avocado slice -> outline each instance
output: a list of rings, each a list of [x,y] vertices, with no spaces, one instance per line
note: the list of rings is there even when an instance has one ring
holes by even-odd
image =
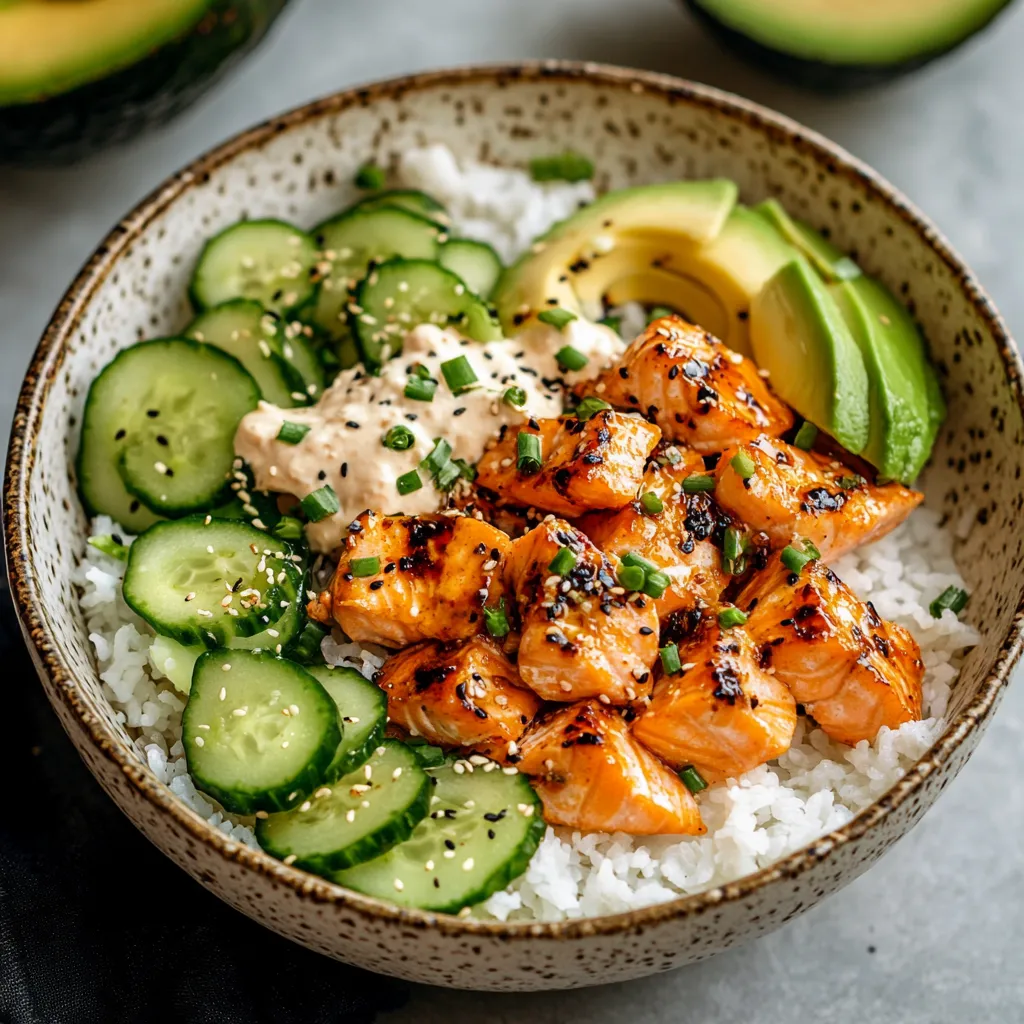
[[[868,441],[861,455],[879,470],[879,478],[912,482],[926,463],[945,414],[945,406],[936,374],[928,359],[923,340],[910,314],[882,284],[867,276],[827,286],[861,350],[869,381],[870,429]]]
[[[852,259],[825,239],[821,234],[803,222],[791,216],[776,199],[769,199],[755,206],[754,210],[770,221],[785,239],[803,253],[822,276],[828,281],[851,280],[861,275],[861,270]]]
[[[800,255],[777,271],[755,298],[751,310],[751,338],[754,356],[759,366],[769,372],[772,389],[803,416],[837,440],[849,452],[860,455],[869,441],[870,411],[868,376],[860,349],[831,294],[805,258]]]
[[[106,143],[125,139],[140,129],[172,117],[205,89],[230,60],[257,44],[288,0],[0,0],[0,162],[33,162],[70,159]]]
[[[726,45],[777,76],[825,91],[838,91],[875,84],[914,69],[960,45],[983,28],[1011,3],[1006,0],[827,0],[685,0],[692,12]]]

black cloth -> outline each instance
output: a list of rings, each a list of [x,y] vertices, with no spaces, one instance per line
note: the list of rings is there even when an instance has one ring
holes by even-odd
[[[162,855],[131,825],[84,767],[47,702],[23,644],[6,586],[0,583],[0,663],[4,664],[3,735],[0,745],[0,1016],[2,1024],[283,1024],[361,1024],[402,1003],[407,993],[402,984],[331,961],[280,938],[223,904]]]

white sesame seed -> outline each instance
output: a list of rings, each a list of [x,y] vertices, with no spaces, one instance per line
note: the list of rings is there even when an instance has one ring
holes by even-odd
[[[301,804],[299,808],[300,812],[305,812],[310,810],[312,805],[310,800],[306,800]]]
[[[447,850],[447,849],[442,852],[445,859],[452,859],[456,856],[456,851],[452,850]]]
[[[349,809],[346,813],[345,817],[347,822],[351,823],[355,820],[356,814],[355,809]]]
[[[297,860],[297,855],[291,854],[284,858],[283,863],[287,866],[291,865]]]
[[[465,860],[462,865],[462,869],[467,872],[472,870],[475,864],[474,858],[470,857]]]
[[[205,744],[203,737],[197,736],[194,741],[195,745],[202,748]]]
[[[289,705],[289,710],[292,716],[298,716],[300,713],[300,708],[295,704]]]
[[[221,687],[219,694],[219,699],[223,702],[226,698],[226,687]]]
[[[259,810],[254,814],[257,819],[265,820],[269,817],[269,813],[264,810]]]
[[[424,865],[424,869],[429,872],[434,870],[435,866],[435,862],[432,860],[427,860]]]
[[[457,761],[453,765],[453,770],[455,773],[460,775],[465,773],[465,769],[462,764],[462,763]]]
[[[399,878],[395,878],[393,883],[395,890],[401,892],[404,888],[404,884]]]
[[[364,766],[364,776],[367,781],[371,780],[372,776],[372,766],[368,764]]]
[[[244,717],[247,713],[247,705],[242,707],[233,709],[231,714],[236,717]]]
[[[396,767],[392,774],[392,779],[396,780],[401,777],[402,771],[402,767]]]
[[[290,745],[290,741],[286,740],[280,744],[282,750],[283,749],[287,749]]]

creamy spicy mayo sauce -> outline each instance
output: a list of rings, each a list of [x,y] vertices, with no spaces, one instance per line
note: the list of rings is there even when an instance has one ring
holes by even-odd
[[[376,378],[358,369],[343,371],[315,406],[285,409],[263,402],[241,421],[235,439],[235,452],[251,465],[257,489],[304,497],[328,483],[339,497],[340,512],[305,528],[312,549],[329,553],[341,543],[349,523],[365,508],[387,513],[426,514],[444,507],[447,496],[433,485],[428,472],[420,469],[422,488],[405,495],[397,493],[397,478],[417,468],[434,447],[436,438],[444,438],[452,446],[452,456],[475,464],[501,425],[559,416],[563,407],[563,387],[595,376],[623,351],[623,343],[609,328],[578,319],[560,331],[538,324],[512,339],[482,344],[434,326],[421,325],[406,335],[402,354],[385,364]],[[465,355],[480,382],[458,396],[444,382],[440,364]],[[423,364],[438,383],[432,402],[410,400],[404,393],[413,364]],[[566,373],[558,367],[554,354],[568,344],[589,358],[582,370]],[[414,435],[414,445],[403,451],[393,451],[382,444],[387,429],[402,424]],[[307,425],[311,430],[295,445],[276,440],[284,421]],[[517,409],[501,400],[507,387],[521,387],[526,395],[525,405]]]

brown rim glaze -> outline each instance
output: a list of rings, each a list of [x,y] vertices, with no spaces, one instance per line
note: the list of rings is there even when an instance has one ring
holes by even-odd
[[[36,594],[26,494],[42,410],[64,357],[66,344],[90,300],[125,251],[158,215],[212,172],[244,151],[256,150],[280,134],[330,114],[419,91],[467,83],[501,84],[519,80],[553,82],[595,81],[608,88],[661,95],[670,105],[689,104],[746,124],[812,158],[824,173],[853,181],[899,216],[955,275],[965,297],[988,326],[997,342],[1009,385],[1024,415],[1024,364],[996,308],[956,252],[932,224],[892,186],[864,164],[818,134],[756,104],[712,88],[663,75],[579,62],[531,62],[522,64],[471,66],[392,79],[325,97],[248,130],[189,164],[147,197],[113,229],[85,265],[61,301],[39,343],[23,383],[13,424],[4,485],[4,530],[9,577],[15,603],[35,661],[48,675],[54,690],[101,751],[147,799],[218,853],[293,890],[298,898],[337,904],[361,915],[395,920],[415,928],[432,928],[444,934],[556,939],[638,931],[663,920],[691,917],[723,902],[741,899],[776,880],[795,877],[845,843],[863,835],[914,794],[928,776],[951,758],[965,738],[987,719],[1024,648],[1024,601],[1018,606],[993,665],[970,704],[951,721],[936,744],[889,792],[846,824],[762,871],[700,894],[620,914],[558,922],[478,922],[399,907],[346,890],[235,842],[200,818],[154,777],[105,724],[86,709]]]

